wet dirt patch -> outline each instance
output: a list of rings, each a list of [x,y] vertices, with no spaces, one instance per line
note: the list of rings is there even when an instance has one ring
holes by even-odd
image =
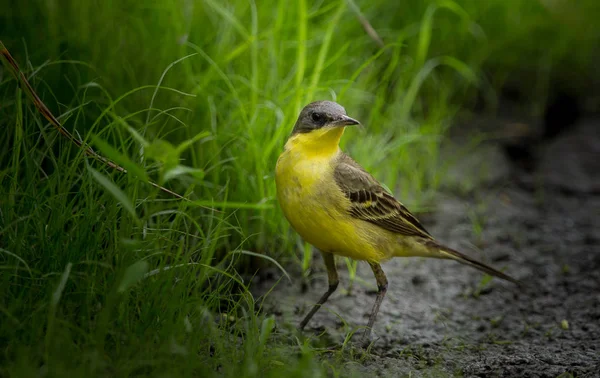
[[[524,290],[498,279],[487,282],[479,271],[451,261],[418,258],[394,259],[382,265],[389,281],[389,288],[374,328],[375,340],[369,357],[347,369],[353,373],[383,376],[444,376],[555,377],[566,372],[579,376],[600,377],[600,193],[595,190],[600,170],[600,163],[590,154],[600,143],[599,133],[585,126],[557,140],[541,151],[541,168],[529,173],[513,169],[510,174],[467,193],[447,191],[440,195],[435,214],[423,218],[423,223],[437,239],[501,269],[526,283]],[[340,345],[349,331],[366,324],[376,293],[375,281],[367,264],[360,262],[356,282],[348,293],[349,277],[342,259],[337,261],[341,279],[340,288],[313,318],[304,332],[329,345]],[[280,281],[266,297],[264,312],[276,314],[279,323],[297,323],[327,288],[327,278],[321,260],[318,256],[307,289],[303,292],[300,278],[291,283]],[[257,295],[264,294],[276,284],[276,278],[258,279],[254,288]],[[585,165],[584,170],[565,169],[568,158]],[[571,144],[581,136],[585,132],[586,148],[578,149]],[[549,160],[553,158],[564,161],[553,172]],[[550,156],[548,151],[569,151],[563,156]],[[581,185],[576,183],[564,184],[561,176],[566,180],[582,180]]]

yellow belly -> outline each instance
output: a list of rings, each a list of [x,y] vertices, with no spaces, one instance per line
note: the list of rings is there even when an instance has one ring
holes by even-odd
[[[391,233],[385,232],[370,223],[352,218],[347,211],[350,205],[349,201],[343,194],[334,181],[333,168],[330,157],[305,159],[296,158],[286,151],[278,161],[276,173],[277,193],[279,202],[284,214],[294,229],[308,242],[322,251],[344,256],[359,260],[378,262],[391,257],[392,245],[397,238]]]

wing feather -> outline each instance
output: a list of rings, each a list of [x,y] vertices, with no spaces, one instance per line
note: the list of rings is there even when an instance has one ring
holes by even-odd
[[[410,211],[383,188],[378,181],[347,155],[342,154],[335,168],[335,179],[337,184],[351,203],[350,214],[354,217],[377,225],[387,230],[408,236],[418,236],[432,240],[431,236]]]

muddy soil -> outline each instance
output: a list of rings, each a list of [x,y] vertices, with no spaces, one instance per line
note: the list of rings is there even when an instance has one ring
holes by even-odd
[[[435,213],[421,217],[424,225],[439,240],[501,269],[526,283],[528,288],[522,289],[497,279],[486,282],[478,271],[451,261],[414,258],[391,260],[382,266],[389,280],[389,288],[374,328],[375,340],[369,356],[347,364],[345,373],[363,376],[436,376],[459,375],[470,377],[556,377],[566,372],[579,377],[600,377],[600,120],[589,120],[543,144],[536,151],[536,163],[529,173],[509,161],[499,144],[488,144],[468,156],[465,169],[465,160],[456,162],[454,173],[471,175],[472,188],[462,189],[454,185],[446,185],[439,197]],[[349,277],[344,261],[339,259],[341,286],[305,328],[304,335],[311,335],[322,345],[339,346],[348,332],[366,324],[376,291],[375,281],[367,264],[360,263],[353,289],[348,293]],[[297,323],[327,288],[327,280],[320,256],[316,255],[313,273],[304,292],[299,277],[291,284],[281,280],[267,297],[264,310],[277,316],[279,324]],[[280,274],[276,273],[255,283],[255,294],[263,294],[274,286]],[[473,162],[492,164],[488,169],[474,169]]]

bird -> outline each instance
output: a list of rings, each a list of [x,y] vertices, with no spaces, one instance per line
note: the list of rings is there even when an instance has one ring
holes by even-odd
[[[510,276],[456,250],[439,243],[407,208],[391,194],[369,173],[354,160],[342,151],[339,144],[346,127],[361,124],[356,120],[348,116],[344,107],[333,101],[316,101],[307,105],[302,109],[277,161],[275,175],[277,199],[284,215],[292,227],[302,238],[320,251],[327,271],[328,288],[299,324],[301,331],[337,288],[339,281],[334,255],[368,262],[374,274],[378,290],[363,336],[363,342],[368,342],[375,321],[388,287],[388,280],[380,264],[394,257],[423,257],[449,259],[474,267],[490,275],[521,285],[519,281]]]

